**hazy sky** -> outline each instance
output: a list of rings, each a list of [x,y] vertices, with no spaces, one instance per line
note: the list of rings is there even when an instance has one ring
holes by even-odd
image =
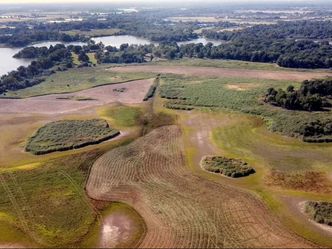
[[[199,0],[91,0],[38,0],[0,0],[0,3],[7,4],[11,4],[32,3],[44,3],[42,4],[49,3],[78,3],[82,2],[87,3],[101,2],[110,3],[117,3],[115,4],[124,3],[131,3],[133,4],[142,2],[147,3],[145,2],[150,2],[156,4],[159,2],[174,2],[179,3],[179,1],[183,3],[199,3],[203,1]],[[220,3],[254,3],[259,2],[266,3],[270,2],[271,3],[284,3],[305,2],[310,2],[310,0],[207,0],[207,2]],[[311,0],[311,3],[315,1]]]

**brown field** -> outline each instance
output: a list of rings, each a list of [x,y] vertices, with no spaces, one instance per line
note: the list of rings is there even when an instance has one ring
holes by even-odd
[[[192,76],[206,77],[210,76],[217,77],[231,77],[261,79],[282,80],[301,81],[313,78],[322,78],[328,76],[332,76],[332,73],[323,72],[301,71],[281,71],[259,70],[235,69],[222,68],[202,67],[186,66],[146,65],[138,65],[140,66],[135,66],[117,67],[109,69],[115,72],[143,72],[164,73],[168,73]]]
[[[86,189],[89,196],[97,200],[120,201],[127,203],[135,208],[145,220],[147,227],[147,232],[140,246],[145,247],[185,247],[190,248],[215,247],[287,247],[308,248],[314,245],[287,231],[258,198],[249,193],[225,184],[220,181],[214,182],[191,172],[185,162],[180,129],[174,125],[159,128],[128,145],[111,150],[96,161],[91,170]],[[199,134],[194,141],[203,146],[206,139],[206,134]]]
[[[117,102],[129,104],[141,103],[150,86],[153,82],[153,80],[138,80],[132,82],[117,84],[108,85],[97,87],[68,94],[54,94],[24,99],[0,99],[0,113],[25,113],[48,114],[56,114],[67,113],[91,107],[99,106],[111,103]],[[126,92],[118,92],[112,90],[119,88],[126,88]]]

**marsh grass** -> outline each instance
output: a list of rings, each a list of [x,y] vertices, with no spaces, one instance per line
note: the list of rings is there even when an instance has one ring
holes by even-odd
[[[25,150],[37,155],[50,153],[52,152],[76,149],[86,146],[99,143],[112,138],[120,134],[118,130],[112,129],[105,120],[97,119],[91,120],[67,120],[52,122],[40,128],[28,141]]]

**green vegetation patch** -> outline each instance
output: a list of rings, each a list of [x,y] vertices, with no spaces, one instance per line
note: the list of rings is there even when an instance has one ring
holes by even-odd
[[[142,79],[147,79],[151,78],[156,75],[152,73],[121,73],[113,72],[109,67],[99,65],[95,67],[74,68],[66,71],[58,72],[49,76],[41,83],[28,88],[22,89],[15,91],[9,91],[6,93],[6,97],[19,97],[24,98],[34,96],[58,93],[67,93],[74,92],[87,89],[98,86],[117,83],[122,83]]]
[[[0,206],[1,214],[5,214],[9,217],[13,217],[12,220],[4,219],[0,219],[1,223],[0,228],[0,244],[3,243],[15,244],[22,241],[24,243],[26,239],[22,240],[23,233],[41,247],[54,247],[58,246],[73,247],[77,243],[89,232],[90,228],[96,221],[97,214],[89,199],[86,197],[84,189],[86,179],[90,168],[97,158],[101,156],[104,152],[98,151],[91,152],[67,156],[63,158],[50,161],[43,163],[40,167],[33,169],[0,174],[0,197],[1,201]],[[27,244],[33,247],[37,244]],[[8,226],[12,223],[12,227]]]
[[[172,109],[190,110],[194,108],[206,107],[213,108],[223,108],[261,116],[267,123],[270,130],[282,133],[289,136],[294,136],[302,138],[306,142],[331,142],[331,118],[330,111],[308,112],[300,110],[289,110],[264,103],[264,97],[269,88],[282,89],[286,89],[289,85],[293,85],[296,90],[301,87],[301,82],[293,82],[281,80],[268,80],[241,78],[201,78],[187,77],[172,75],[165,75],[162,79],[162,83],[160,87],[160,96],[165,99],[164,107]],[[308,89],[314,92],[315,88],[307,86],[312,81],[308,81],[306,85]],[[247,89],[241,90],[233,89],[229,86],[235,86],[239,89]]]
[[[305,207],[305,211],[312,219],[321,224],[325,224],[331,226],[332,226],[332,203],[330,202],[322,202],[310,201],[306,203]]]
[[[26,151],[30,152],[37,155],[49,153],[57,151],[62,151],[80,148],[88,145],[100,143],[101,142],[112,138],[120,134],[120,132],[110,127],[108,123],[105,120],[97,119],[91,120],[67,120],[52,122],[40,128],[28,141],[26,147]]]
[[[208,171],[215,173],[219,173],[229,177],[235,178],[247,176],[254,173],[256,171],[245,162],[241,160],[237,159],[233,159],[219,156],[207,156],[203,158],[201,162],[201,166]]]
[[[143,100],[144,101],[148,101],[149,99],[154,97],[156,91],[159,83],[159,75],[154,81],[154,82],[150,87]]]
[[[106,118],[111,118],[115,125],[121,127],[129,127],[134,126],[139,124],[139,120],[142,113],[141,109],[138,107],[134,107],[121,105],[119,106],[110,107],[103,109],[100,114]]]

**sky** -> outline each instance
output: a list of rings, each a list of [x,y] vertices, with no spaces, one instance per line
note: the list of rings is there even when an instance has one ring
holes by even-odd
[[[0,0],[0,4],[16,4],[29,3],[43,3],[41,4],[50,3],[82,3],[80,2],[89,3],[99,2],[102,3],[114,3],[119,4],[124,3],[146,3],[150,2],[155,4],[158,2],[179,2],[179,0],[91,0],[38,0]],[[306,2],[314,2],[314,0],[260,0],[207,0],[207,2],[220,3],[249,3],[253,2],[272,3],[274,4],[279,3],[283,3]],[[182,3],[197,3],[201,2],[201,0],[181,0]]]

